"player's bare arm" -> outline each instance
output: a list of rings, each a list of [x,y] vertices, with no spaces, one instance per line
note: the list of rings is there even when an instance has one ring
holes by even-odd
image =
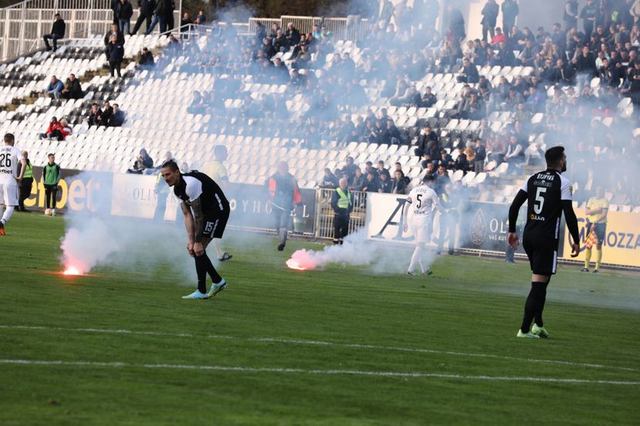
[[[563,200],[562,203],[565,220],[571,236],[572,242],[571,246],[572,248],[571,257],[577,257],[579,253],[579,234],[578,223],[577,218],[573,209],[572,200]]]
[[[407,197],[406,202],[405,208],[403,210],[403,231],[406,232],[408,231],[408,212],[409,208],[408,207],[412,202],[412,201],[411,197]]]
[[[18,177],[15,179],[19,182],[23,179],[26,167],[27,166],[26,159],[25,159],[21,157],[20,162],[21,166],[20,169],[20,173]]]
[[[194,248],[193,250],[194,242],[194,219],[192,215],[191,209],[185,202],[181,202],[181,209],[183,213],[185,226],[186,228],[188,240],[187,249],[190,255],[194,257]]]
[[[517,248],[519,243],[519,238],[516,232],[516,227],[517,223],[518,213],[521,207],[527,199],[527,193],[521,189],[516,195],[510,207],[509,212],[509,218],[508,235],[507,240],[509,245],[513,248]]]

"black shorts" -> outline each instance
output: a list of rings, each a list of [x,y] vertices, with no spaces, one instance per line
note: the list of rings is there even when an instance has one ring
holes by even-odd
[[[203,224],[204,228],[203,235],[204,237],[209,239],[218,238],[218,239],[222,238],[229,216],[229,211],[224,211],[214,216],[215,215],[206,216]]]
[[[586,228],[587,235],[591,232],[592,228],[596,235],[598,242],[600,244],[604,243],[606,236],[606,222],[604,223],[589,223],[588,221],[587,226],[587,230]]]
[[[532,238],[525,235],[523,239],[523,247],[528,257],[533,274],[549,276],[556,273],[558,254],[558,240],[546,240],[542,238]]]

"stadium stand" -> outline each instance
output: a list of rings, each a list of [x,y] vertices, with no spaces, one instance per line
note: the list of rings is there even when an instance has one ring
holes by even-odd
[[[624,210],[640,204],[628,181],[612,172],[611,164],[638,161],[640,134],[636,109],[640,72],[629,55],[640,43],[639,28],[613,23],[610,38],[581,34],[563,50],[555,44],[557,28],[536,37],[530,30],[514,28],[508,46],[488,44],[477,39],[465,44],[450,32],[416,31],[422,24],[402,14],[392,22],[360,25],[357,31],[339,30],[342,40],[314,19],[250,20],[248,27],[220,23],[183,27],[181,39],[155,35],[127,37],[123,80],[107,77],[101,36],[69,42],[56,52],[37,52],[0,66],[1,132],[13,131],[23,148],[29,150],[35,164],[44,163],[47,152],[57,152],[59,162],[69,168],[126,172],[142,147],[155,159],[170,150],[181,163],[195,168],[212,159],[214,144],[227,145],[230,180],[261,185],[279,160],[287,160],[303,187],[312,187],[322,180],[324,168],[341,169],[349,156],[363,168],[366,161],[384,161],[387,167],[398,161],[406,175],[414,180],[423,174],[428,162],[445,163],[450,180],[482,201],[506,202],[515,195],[525,175],[539,166],[545,147],[562,142],[576,150],[574,181],[577,201],[585,202],[585,190],[593,187],[595,177],[606,173],[607,197]],[[52,100],[39,94],[52,74],[62,79],[72,72],[79,76],[86,94],[82,100]],[[86,121],[91,102],[117,102],[128,115],[123,127],[89,127]],[[74,127],[73,135],[63,142],[37,140],[52,116],[67,118]],[[156,68],[138,67],[134,59],[147,46],[157,58]],[[429,151],[416,156],[421,129],[433,128],[436,141],[425,141]],[[580,46],[586,43],[593,47],[585,53],[594,66],[585,72]],[[536,47],[535,60],[519,59],[528,42]],[[615,57],[615,53],[621,58],[612,69],[597,56]],[[475,161],[477,138],[487,154]],[[464,63],[466,57],[478,73],[478,82]],[[617,44],[616,38],[629,37],[629,46]],[[435,97],[425,97],[428,89]]]

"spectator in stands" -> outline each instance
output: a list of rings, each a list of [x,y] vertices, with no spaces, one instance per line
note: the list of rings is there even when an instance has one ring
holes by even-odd
[[[57,117],[53,116],[51,120],[47,129],[45,133],[40,134],[40,139],[55,139],[59,141],[64,140],[67,135],[70,134],[70,129],[67,129],[62,121],[58,121]]]
[[[379,174],[378,185],[379,185],[378,192],[383,193],[391,193],[393,188],[393,183],[390,177],[388,170],[384,169],[384,172],[383,172]]]
[[[134,26],[133,30],[129,35],[135,35],[140,28],[143,22],[146,22],[146,29],[148,33],[151,26],[152,18],[155,7],[155,0],[139,0],[139,15]]]
[[[365,192],[379,192],[379,185],[377,177],[377,173],[373,170],[367,172],[365,182],[363,186],[358,190]]]
[[[332,189],[337,187],[339,179],[338,178],[331,170],[330,168],[325,168],[323,177],[321,181],[318,185],[321,188],[328,188]]]
[[[113,107],[111,106],[109,101],[105,101],[104,105],[102,109],[100,125],[104,126],[108,126],[110,121],[113,114]]]
[[[514,166],[518,165],[523,162],[524,156],[524,150],[522,146],[518,141],[517,135],[511,135],[509,141],[507,148],[506,154],[504,156],[504,161],[510,163],[510,168]]]
[[[471,63],[468,58],[464,58],[457,78],[458,82],[461,82],[473,84],[478,83],[479,79],[479,74],[475,64]]]
[[[185,26],[194,24],[194,22],[189,12],[185,11],[182,16],[181,21],[181,27],[185,27]]]
[[[65,33],[66,29],[66,25],[60,14],[56,13],[54,16],[55,19],[50,33],[43,36],[44,41],[47,51],[51,50],[56,51],[57,49],[57,40],[64,38]],[[51,39],[53,47],[48,44]]]
[[[153,168],[153,160],[146,151],[143,147],[140,151],[139,155],[134,163],[132,168],[127,171],[128,173],[137,174],[143,174],[144,170]]]
[[[439,164],[436,171],[435,176],[436,179],[434,189],[437,194],[440,195],[445,191],[445,187],[450,183],[450,179],[447,170],[446,166],[443,164]]]
[[[572,61],[576,70],[578,89],[580,91],[584,85],[588,84],[590,80],[596,73],[595,56],[591,52],[588,45],[585,45],[580,51],[576,50],[576,53]]]
[[[203,10],[199,10],[199,11],[194,21],[194,23],[198,25],[202,25],[206,24],[207,20],[207,18]]]
[[[80,99],[84,96],[81,86],[80,82],[72,72],[67,80],[61,93],[62,98],[67,99]]]
[[[104,44],[106,49],[111,43],[112,38],[115,37],[118,44],[124,45],[125,41],[124,34],[120,30],[118,24],[113,24],[110,30],[105,34],[104,39]],[[105,50],[105,54],[108,61],[109,58],[107,53]]]
[[[349,185],[350,189],[357,191],[360,191],[365,184],[366,182],[366,178],[359,167],[356,166],[355,171],[353,177],[349,180],[350,184]]]
[[[475,150],[474,170],[477,174],[484,170],[484,164],[486,157],[486,149],[481,139],[477,137],[475,141],[475,146],[474,150]]]
[[[170,11],[172,11],[171,6],[171,0],[156,0],[153,11],[152,21],[150,26],[148,26],[145,35],[149,35],[155,28],[156,25],[160,24],[160,33],[163,33],[167,31],[167,17]]]
[[[503,33],[501,28],[498,26],[495,30],[495,35],[491,38],[490,43],[493,46],[499,45],[501,43],[506,43],[507,39],[505,34]]]
[[[429,85],[425,88],[425,92],[422,96],[421,101],[419,106],[422,107],[429,108],[436,104],[437,100],[437,99],[436,95],[432,93],[432,89]]]
[[[504,0],[501,6],[504,34],[511,34],[511,28],[515,26],[516,19],[519,12],[519,8],[518,3],[514,0]]]
[[[114,77],[117,72],[117,78],[121,78],[121,66],[124,56],[124,48],[122,43],[118,42],[118,38],[114,33],[111,37],[110,43],[107,46],[106,50],[106,54],[108,59],[110,72],[111,77]]]
[[[455,166],[454,166],[456,170],[462,170],[466,175],[466,172],[470,170],[469,163],[467,160],[466,154],[464,152],[463,148],[459,148],[458,152],[459,152],[458,156],[455,161]]]
[[[342,170],[343,174],[347,176],[347,178],[351,181],[356,173],[356,169],[359,167],[355,165],[353,157],[350,156],[346,158],[346,162],[345,165]]]
[[[285,37],[289,46],[294,46],[298,44],[300,42],[301,38],[300,32],[297,30],[292,22],[287,23],[287,29],[285,33]]]
[[[54,75],[51,79],[46,91],[49,96],[50,97],[54,99],[59,99],[61,96],[62,91],[64,88],[64,84]]]
[[[431,156],[432,151],[438,144],[439,140],[437,134],[433,131],[429,125],[421,130],[416,143],[416,147],[414,150],[414,154],[419,157],[423,157],[425,155]]]
[[[465,38],[466,34],[464,17],[461,11],[450,3],[447,6],[448,29],[451,36],[454,40],[459,42]]]
[[[123,36],[130,33],[130,22],[133,15],[133,8],[129,0],[119,0],[117,9],[118,23],[119,29]]]
[[[126,116],[125,115],[124,111],[122,111],[117,103],[114,103],[113,108],[113,112],[108,122],[108,126],[113,127],[118,127],[122,126],[125,121]]]
[[[90,110],[88,119],[88,123],[89,127],[93,126],[97,126],[101,125],[102,121],[102,112],[97,103],[93,103]]]
[[[578,0],[567,0],[565,4],[563,14],[563,18],[565,25],[565,29],[568,30],[572,28],[577,28],[578,10]]]
[[[395,169],[394,173],[394,177],[392,181],[392,188],[391,193],[396,194],[408,194],[408,189],[410,181],[404,174],[402,170]]]
[[[496,26],[497,19],[499,12],[499,7],[495,0],[487,0],[487,2],[484,6],[481,12],[482,18],[481,22],[483,39],[486,42],[490,41],[494,36],[494,30]]]
[[[153,55],[148,49],[147,47],[144,47],[141,54],[140,58],[138,62],[139,66],[144,69],[150,69],[154,67],[155,63]]]
[[[584,32],[586,39],[590,39],[592,33],[595,25],[598,14],[598,8],[593,0],[587,0],[585,4],[580,12],[580,17],[582,20]]]

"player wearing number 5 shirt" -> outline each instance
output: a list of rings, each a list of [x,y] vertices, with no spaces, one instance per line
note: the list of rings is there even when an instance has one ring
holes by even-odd
[[[545,154],[547,169],[531,176],[515,197],[509,211],[509,226],[508,243],[515,248],[518,244],[518,237],[515,231],[518,212],[523,203],[527,200],[527,221],[524,229],[523,247],[529,259],[532,272],[531,289],[525,304],[523,321],[516,337],[534,338],[550,336],[543,324],[542,315],[546,298],[546,289],[552,275],[556,273],[561,217],[563,212],[573,242],[571,257],[577,257],[579,250],[579,235],[576,216],[573,210],[570,183],[561,173],[566,171],[567,159],[563,147],[557,146],[547,150]]]

